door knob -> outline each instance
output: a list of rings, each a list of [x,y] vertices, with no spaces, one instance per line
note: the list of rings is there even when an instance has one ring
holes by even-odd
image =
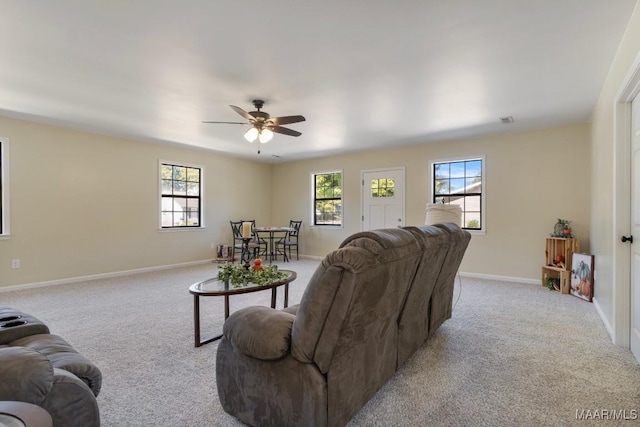
[[[621,240],[623,243],[630,242],[628,243],[633,243],[633,237],[632,235],[628,237],[626,236],[622,236]]]

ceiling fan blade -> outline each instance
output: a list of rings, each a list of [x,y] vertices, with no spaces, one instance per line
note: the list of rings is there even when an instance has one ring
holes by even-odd
[[[248,125],[251,123],[241,122],[236,122],[218,121],[205,121],[201,122],[204,123],[223,124],[235,124],[244,125]]]
[[[271,118],[270,120],[275,126],[301,122],[306,120],[304,116],[300,115],[296,115],[294,116],[287,116]]]
[[[296,137],[301,135],[301,133],[297,131],[287,128],[280,126],[267,126],[267,128],[276,133],[278,133]]]
[[[255,119],[255,117],[251,115],[247,112],[241,108],[233,105],[230,105],[230,107],[240,115],[248,120],[253,122]]]

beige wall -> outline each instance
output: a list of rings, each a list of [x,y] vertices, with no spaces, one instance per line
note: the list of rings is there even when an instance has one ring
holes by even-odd
[[[283,224],[294,218],[304,219],[301,252],[308,255],[323,256],[338,245],[345,237],[360,230],[360,183],[362,170],[404,166],[406,170],[406,225],[420,225],[424,223],[429,184],[429,163],[434,160],[484,155],[486,160],[486,234],[475,234],[463,262],[461,271],[479,274],[538,280],[544,257],[545,240],[558,218],[572,219],[575,233],[582,239],[582,249],[589,249],[590,165],[589,127],[587,123],[570,126],[523,133],[516,133],[466,140],[427,144],[288,163],[275,166],[273,179],[274,223]],[[344,171],[343,184],[344,229],[309,227],[310,211],[310,173],[340,168]]]
[[[324,256],[349,235],[360,230],[360,179],[362,170],[401,166],[406,168],[406,224],[424,224],[429,183],[429,164],[432,160],[481,155],[486,157],[487,234],[475,234],[462,266],[463,272],[537,280],[544,257],[544,239],[552,229],[557,218],[570,218],[585,250],[589,248],[589,127],[585,124],[543,130],[358,153],[271,166],[225,156],[202,150],[165,146],[99,135],[12,119],[0,118],[0,135],[9,139],[11,146],[11,239],[0,241],[0,286],[34,283],[204,260],[212,257],[211,243],[230,243],[229,218],[255,217],[259,224],[281,225],[295,218],[304,220],[301,254]],[[205,167],[206,229],[196,231],[158,232],[158,192],[157,171],[159,159],[198,164]],[[310,173],[338,168],[344,170],[344,227],[339,229],[309,227],[310,207]],[[11,269],[11,259],[21,259],[21,269]]]
[[[11,239],[0,241],[0,286],[25,284],[211,259],[215,255],[210,243],[231,243],[229,219],[254,217],[260,223],[270,223],[271,166],[220,155],[208,151],[133,141],[0,117],[0,136],[10,141]],[[160,232],[158,222],[158,159],[204,165],[205,177],[206,229],[192,231]],[[21,259],[21,269],[11,269],[11,259]]]
[[[614,249],[621,254],[629,250],[628,246],[622,247],[616,245],[624,246],[619,240],[619,234],[615,227],[616,205],[614,195],[617,189],[615,183],[616,170],[614,166],[614,155],[616,148],[614,141],[614,104],[633,63],[640,54],[640,8],[637,6],[632,17],[593,112],[591,140],[592,138],[592,185],[591,222],[592,252],[595,256],[595,265],[596,279],[594,283],[594,296],[609,330],[616,327],[616,305],[621,302],[614,300],[617,288],[620,293],[620,282],[616,283]],[[621,298],[623,304],[628,304],[628,300],[626,296]],[[619,279],[628,281],[628,277]],[[620,336],[616,341],[620,342]]]

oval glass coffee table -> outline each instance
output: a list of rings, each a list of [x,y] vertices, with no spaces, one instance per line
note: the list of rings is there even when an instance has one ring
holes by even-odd
[[[276,305],[277,288],[284,285],[284,307],[288,307],[288,297],[289,285],[297,276],[296,272],[289,270],[279,270],[287,274],[286,278],[265,285],[261,285],[250,283],[246,285],[235,287],[228,282],[218,280],[217,277],[199,282],[190,286],[189,292],[194,295],[194,333],[195,347],[198,347],[221,338],[222,334],[206,340],[201,341],[200,326],[200,309],[199,298],[202,296],[224,296],[225,306],[225,321],[229,316],[229,297],[233,295],[254,292],[271,289],[272,293],[271,298],[271,307],[275,309]]]

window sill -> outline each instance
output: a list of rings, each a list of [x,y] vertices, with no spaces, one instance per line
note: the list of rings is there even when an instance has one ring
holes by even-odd
[[[206,227],[187,227],[181,228],[177,227],[175,228],[159,228],[158,231],[162,233],[181,232],[192,232],[201,231],[206,229]]]

